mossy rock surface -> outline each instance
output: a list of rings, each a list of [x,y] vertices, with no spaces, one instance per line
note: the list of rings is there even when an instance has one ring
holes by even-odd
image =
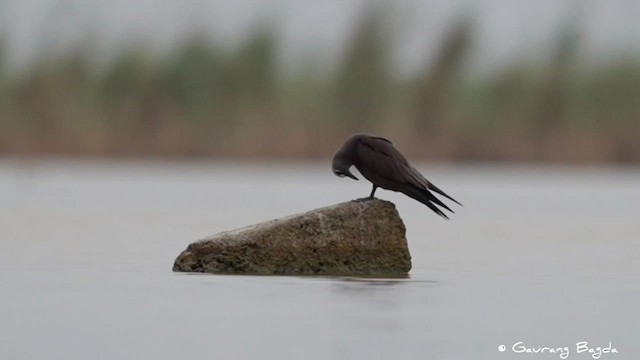
[[[173,271],[184,272],[202,272],[224,274],[324,275],[349,276],[405,276],[411,268],[411,260],[405,235],[406,229],[393,203],[377,199],[347,202],[249,226],[244,228],[220,233],[190,244],[175,260]]]

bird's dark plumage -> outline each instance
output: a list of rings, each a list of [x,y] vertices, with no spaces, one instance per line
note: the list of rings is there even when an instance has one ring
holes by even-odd
[[[354,134],[348,138],[336,153],[333,159],[332,168],[335,175],[342,177],[346,176],[358,180],[348,169],[353,165],[367,179],[374,184],[370,195],[372,199],[378,187],[389,190],[401,192],[414,199],[424,204],[437,214],[448,219],[446,215],[439,207],[453,212],[450,208],[434,195],[432,191],[460,205],[461,204],[434,185],[420,174],[393,145],[390,141],[384,138],[363,134]]]

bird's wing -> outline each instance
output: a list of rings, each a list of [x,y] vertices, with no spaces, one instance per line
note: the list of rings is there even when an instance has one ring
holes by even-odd
[[[378,137],[366,137],[359,140],[357,148],[358,156],[363,166],[375,172],[378,176],[400,183],[407,183],[417,187],[426,189],[428,182],[412,167],[411,167],[406,159],[393,145],[389,140]]]
[[[436,205],[440,206],[449,211],[453,212],[450,208],[429,191],[432,190],[460,204],[426,179],[414,168],[410,165],[404,156],[395,148],[391,142],[383,138],[373,137],[363,137],[358,140],[356,148],[357,154],[363,168],[368,172],[373,173],[389,187],[377,183],[373,183],[384,188],[400,191],[413,198],[423,203],[439,215],[447,219],[447,217]]]

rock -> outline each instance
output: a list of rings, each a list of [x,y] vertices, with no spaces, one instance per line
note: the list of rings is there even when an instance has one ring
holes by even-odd
[[[313,210],[308,212],[257,224],[233,231],[223,232],[190,244],[175,260],[173,271],[184,272],[203,272],[225,274],[329,275],[350,276],[405,276],[411,268],[410,256],[405,235],[406,229],[393,203],[377,199],[361,199]]]

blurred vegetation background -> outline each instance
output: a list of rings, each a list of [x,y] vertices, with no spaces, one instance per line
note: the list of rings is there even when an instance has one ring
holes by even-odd
[[[484,76],[470,76],[466,64],[474,45],[476,28],[472,16],[464,16],[451,23],[439,42],[437,56],[413,74],[401,76],[391,68],[392,44],[403,40],[388,29],[388,7],[369,7],[360,17],[342,58],[332,68],[317,68],[312,58],[295,71],[278,66],[280,38],[273,25],[258,26],[241,46],[229,46],[197,33],[165,56],[157,56],[141,44],[120,51],[112,62],[98,65],[91,58],[91,46],[87,42],[61,54],[40,57],[24,71],[14,72],[6,65],[7,50],[0,39],[0,154],[122,156],[272,157],[291,158],[330,157],[340,141],[353,132],[369,132],[389,137],[412,158],[430,160],[570,161],[583,162],[630,162],[640,160],[640,56],[615,54],[596,64],[583,63],[578,44],[581,38],[580,25],[557,29],[555,48],[543,57],[547,61],[529,61],[524,57]]]

